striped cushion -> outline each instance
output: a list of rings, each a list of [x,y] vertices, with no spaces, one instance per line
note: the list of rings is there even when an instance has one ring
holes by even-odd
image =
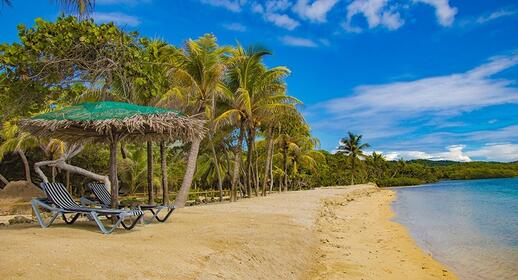
[[[111,204],[111,195],[108,191],[104,184],[96,183],[89,183],[88,186],[92,191],[96,197],[100,200],[103,205],[110,206]]]
[[[119,214],[125,212],[135,216],[142,215],[144,211],[138,210],[133,210],[125,211],[127,210],[90,208],[84,207],[76,203],[70,195],[63,184],[59,183],[41,183],[41,186],[47,195],[48,198],[52,201],[60,208],[67,210],[79,212],[86,212],[86,213],[94,211],[100,214],[104,214],[108,215]]]
[[[72,198],[68,192],[63,184],[59,183],[41,183],[41,186],[47,195],[47,197],[55,203],[59,207],[64,209],[73,210],[79,210],[83,208],[83,207],[77,204]]]

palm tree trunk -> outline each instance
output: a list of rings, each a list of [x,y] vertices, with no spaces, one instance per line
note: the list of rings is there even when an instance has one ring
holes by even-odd
[[[209,140],[213,158],[217,176],[218,183],[218,187],[219,195],[220,202],[223,201],[223,189],[222,185],[223,185],[220,167],[219,164],[219,162],[214,145],[212,135],[209,135],[210,139]]]
[[[16,151],[19,155],[23,163],[24,167],[25,174],[25,178],[28,183],[32,183],[31,176],[30,168],[29,163],[23,150],[19,149],[16,150]]]
[[[284,143],[283,146],[283,162],[284,180],[284,187],[285,191],[288,191],[288,159],[287,155],[288,149],[287,143]]]
[[[195,139],[191,144],[191,146],[188,158],[186,169],[180,190],[179,190],[174,203],[175,207],[180,208],[185,207],[185,204],[188,198],[189,191],[192,183],[196,167],[196,163],[201,141],[201,139]]]
[[[231,201],[233,202],[237,200],[237,187],[240,171],[239,173],[240,168],[241,156],[242,147],[244,135],[244,127],[243,123],[241,123],[240,128],[235,154],[234,167],[231,186]]]
[[[153,177],[153,156],[152,143],[151,141],[147,141],[147,184],[148,200],[148,204],[154,204],[154,196]]]
[[[255,130],[253,129],[249,129],[248,131],[247,144],[248,148],[247,155],[247,164],[246,168],[247,174],[246,179],[247,177],[247,187],[248,197],[251,197],[252,192],[253,176],[252,160],[253,156],[253,144],[255,136]]]
[[[165,150],[165,145],[164,141],[160,141],[160,152],[161,162],[162,182],[162,202],[165,206],[169,204],[169,192],[168,188],[167,171],[167,160]]]
[[[352,162],[351,177],[351,185],[354,185],[354,180],[355,164],[355,156],[352,157]]]
[[[262,187],[262,195],[265,196],[266,194],[266,190],[268,182],[268,178],[270,173],[271,162],[273,146],[272,128],[271,127],[268,129],[267,138],[268,138],[267,143],[267,155],[265,165],[265,169]],[[270,178],[271,180],[274,178]]]
[[[118,194],[119,188],[118,188],[117,165],[117,148],[118,140],[116,136],[115,135],[110,144],[110,155],[109,168],[110,166],[109,176],[111,184],[111,190],[112,208],[117,209],[118,209]]]
[[[272,146],[272,150],[271,154],[272,154],[270,161],[270,192],[274,191],[273,190],[274,185],[273,168],[273,159],[274,149],[274,145]]]

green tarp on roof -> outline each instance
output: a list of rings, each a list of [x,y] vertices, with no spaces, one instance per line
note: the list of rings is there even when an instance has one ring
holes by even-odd
[[[162,108],[143,106],[127,103],[119,102],[106,101],[102,102],[89,102],[80,104],[32,117],[33,120],[58,120],[81,121],[91,121],[114,120],[121,120],[133,117],[137,115],[152,115],[168,113],[175,113],[180,116],[182,115],[179,112]]]

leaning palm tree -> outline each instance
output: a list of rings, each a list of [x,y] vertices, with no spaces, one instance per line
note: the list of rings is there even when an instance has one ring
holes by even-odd
[[[338,152],[337,153],[346,155],[350,157],[351,161],[351,185],[354,185],[354,175],[356,172],[356,160],[364,157],[363,149],[371,146],[367,143],[361,143],[362,135],[356,135],[351,132],[348,132],[348,138],[343,138],[340,140],[340,144],[338,148]]]
[[[176,52],[176,65],[170,70],[170,76],[175,85],[162,99],[162,103],[167,103],[172,105],[193,116],[199,116],[206,118],[207,115],[211,116],[214,115],[205,113],[212,110],[213,101],[220,92],[221,84],[225,68],[223,61],[224,55],[228,52],[228,48],[218,46],[215,35],[207,34],[196,40],[187,40],[184,50]],[[180,189],[176,197],[175,206],[180,207],[184,206],[192,183],[196,166],[196,161],[200,147],[201,139],[191,143],[187,164],[186,172]]]

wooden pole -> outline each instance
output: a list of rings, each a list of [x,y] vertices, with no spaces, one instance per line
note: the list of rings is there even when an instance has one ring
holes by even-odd
[[[110,143],[110,156],[109,175],[111,183],[111,190],[112,208],[117,209],[118,209],[118,194],[119,188],[118,188],[117,165],[117,158],[118,142],[118,138],[115,134],[113,136]]]

